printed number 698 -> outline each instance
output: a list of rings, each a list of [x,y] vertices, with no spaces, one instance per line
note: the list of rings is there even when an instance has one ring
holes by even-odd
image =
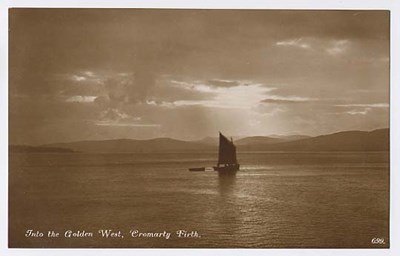
[[[371,241],[372,244],[385,244],[385,242],[384,238],[373,238]]]

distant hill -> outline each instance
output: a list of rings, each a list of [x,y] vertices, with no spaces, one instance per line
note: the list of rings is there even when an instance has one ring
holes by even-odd
[[[172,152],[212,150],[216,148],[205,145],[202,145],[198,143],[177,140],[169,138],[155,138],[157,139],[145,140],[140,140],[122,139],[114,140],[92,141],[82,141],[67,143],[58,143],[46,145],[45,146],[65,148],[69,148],[75,150],[85,152],[107,152],[111,153],[138,152]]]
[[[389,128],[369,131],[345,131],[321,136],[311,137],[301,135],[287,136],[272,136],[274,137],[261,136],[247,137],[233,141],[238,148],[238,152],[249,151],[389,151]],[[218,138],[210,137],[203,138],[205,139],[194,141],[182,141],[169,138],[161,138],[146,140],[119,139],[115,140],[91,141],[82,141],[66,143],[58,143],[43,145],[39,147],[21,146],[10,146],[10,152],[102,152],[106,153],[143,152],[191,152],[218,151]]]
[[[281,138],[275,138],[263,136],[254,136],[252,137],[248,137],[235,141],[235,145],[239,146],[240,145],[250,145],[269,144],[274,144],[279,143],[287,141]]]
[[[304,139],[272,145],[265,144],[257,147],[256,150],[267,150],[290,151],[389,151],[389,129],[385,128],[369,132],[363,131],[346,131]]]
[[[41,146],[35,147],[36,146],[17,145],[10,145],[9,148],[9,152],[17,153],[32,152],[41,152],[60,153],[70,153],[75,152],[75,151],[68,148],[48,147]]]
[[[200,140],[193,141],[191,142],[198,143],[208,145],[218,145],[218,142],[219,138],[217,137],[206,137]]]
[[[302,135],[291,135],[287,136],[281,135],[272,135],[270,136],[259,136],[247,137],[236,141],[235,144],[240,149],[238,150],[255,151],[267,151],[265,150],[272,151],[277,150],[277,145],[286,142],[299,140],[311,138],[310,136]]]
[[[303,135],[270,135],[269,137],[273,138],[277,138],[287,141],[293,141],[303,139],[311,138],[311,136]]]
[[[291,135],[287,136],[283,135],[272,135],[270,136],[255,136],[242,138],[234,140],[235,145],[239,145],[260,144],[274,144],[283,142],[292,141],[308,138],[310,138],[310,136],[302,135]],[[206,137],[204,138],[193,142],[210,145],[218,145],[218,137]]]

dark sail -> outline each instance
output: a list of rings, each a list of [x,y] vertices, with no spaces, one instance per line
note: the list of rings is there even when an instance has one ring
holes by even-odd
[[[225,164],[237,164],[236,152],[236,148],[232,141],[228,140],[225,136],[220,133],[219,140],[219,152],[218,165]]]

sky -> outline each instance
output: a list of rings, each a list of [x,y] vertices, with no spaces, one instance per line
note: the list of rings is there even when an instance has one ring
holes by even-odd
[[[370,130],[389,127],[389,74],[390,54],[389,11],[292,11],[264,10],[186,10],[134,9],[10,9],[9,16],[9,143],[39,145],[45,143],[126,138],[131,139],[144,139],[164,137],[186,140],[200,139],[207,136],[218,136],[218,130],[231,137],[305,134],[313,136],[347,130]]]

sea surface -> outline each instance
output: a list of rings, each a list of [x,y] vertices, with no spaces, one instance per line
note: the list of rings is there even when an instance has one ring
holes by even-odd
[[[148,154],[144,153],[106,154],[71,153],[9,153],[9,247],[54,247],[59,248],[82,247],[159,248],[163,247],[176,248],[186,247],[197,248],[340,248],[389,247],[389,152],[314,152],[310,153],[258,152],[242,152],[237,155],[242,169],[234,177],[221,177],[209,168],[204,172],[189,172],[188,167],[213,167],[217,157],[215,153],[180,153]],[[97,232],[101,230],[121,231],[123,238],[102,238]],[[132,237],[130,231],[142,233],[171,233],[171,237]],[[93,237],[64,237],[67,230],[93,233]],[[26,230],[41,231],[44,237],[25,237]],[[194,237],[176,237],[177,230],[185,230]],[[60,237],[47,237],[48,230],[58,232]]]

